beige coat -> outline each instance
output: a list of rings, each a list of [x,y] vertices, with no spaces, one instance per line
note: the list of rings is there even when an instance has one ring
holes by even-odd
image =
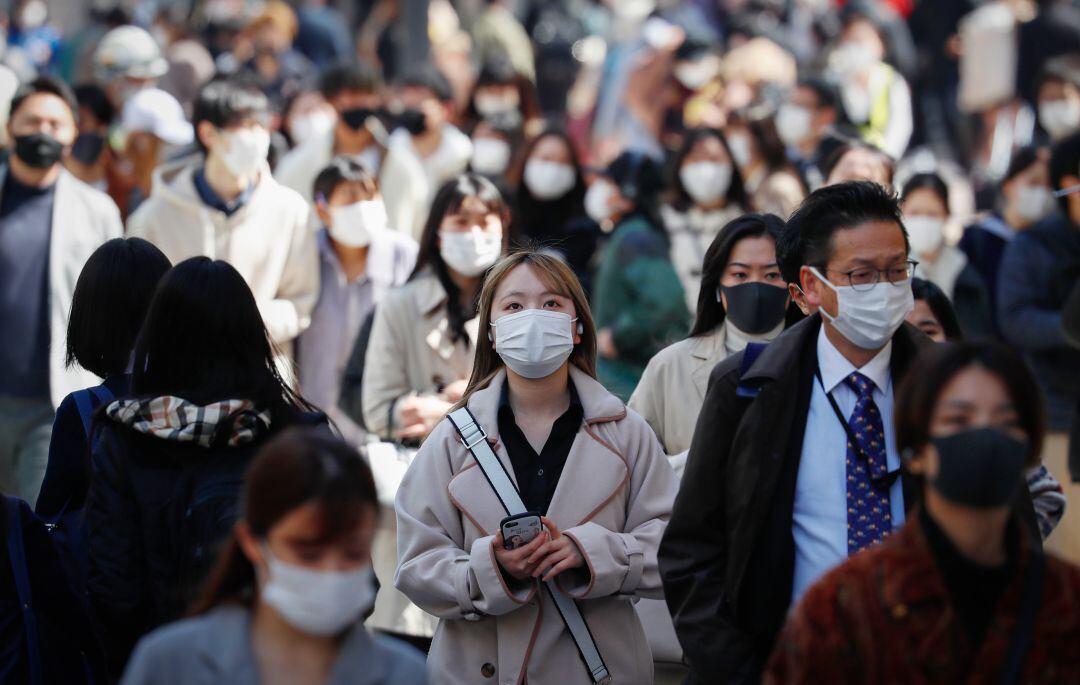
[[[319,284],[319,267],[315,237],[308,224],[309,205],[294,192],[278,184],[265,165],[248,203],[230,216],[206,206],[198,195],[193,182],[194,172],[203,161],[188,158],[155,170],[151,196],[128,218],[129,235],[144,238],[158,246],[174,264],[188,258],[201,255],[226,261],[236,268],[251,288],[271,337],[288,355],[293,340],[309,325],[311,312],[317,300]]]
[[[629,406],[641,414],[656,433],[668,455],[678,455],[688,450],[707,389],[709,376],[714,366],[726,357],[726,327],[722,325],[707,336],[685,339],[664,349],[650,360],[636,389],[629,401]]]
[[[491,682],[503,685],[585,685],[592,681],[550,597],[534,582],[508,581],[495,560],[493,541],[505,511],[448,420],[442,421],[424,444],[405,477],[397,496],[399,563],[395,584],[420,606],[441,618],[428,659],[433,682],[460,685]],[[571,366],[571,378],[577,390],[585,417],[573,444],[547,514],[575,543],[585,558],[586,568],[563,574],[559,583],[577,602],[614,680],[618,684],[652,684],[653,659],[633,606],[633,597],[662,597],[656,553],[669,516],[676,489],[675,478],[649,426],[596,381]],[[505,375],[501,372],[488,387],[474,394],[468,406],[487,431],[498,456],[512,477],[514,473],[506,451],[498,440],[497,409]],[[494,680],[484,677],[494,667]]]
[[[471,371],[474,345],[451,341],[446,308],[447,294],[435,275],[428,271],[397,289],[388,292],[376,311],[365,359],[362,392],[362,401],[365,425],[368,431],[385,439],[393,439],[397,402],[408,395],[436,394],[441,387],[460,379],[467,379]],[[465,325],[470,338],[475,341],[477,322],[475,318]]]

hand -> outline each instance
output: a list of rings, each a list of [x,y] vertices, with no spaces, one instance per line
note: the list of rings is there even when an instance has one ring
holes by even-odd
[[[468,386],[468,379],[459,379],[445,386],[440,395],[441,398],[451,403],[455,403],[461,400]]]
[[[452,405],[435,396],[422,395],[404,398],[398,403],[397,412],[399,429],[396,434],[400,439],[421,438],[426,437],[444,416]]]
[[[531,580],[535,575],[536,565],[528,559],[549,540],[549,532],[543,531],[527,544],[514,550],[505,550],[503,536],[501,530],[496,535],[493,543],[496,560],[505,572],[517,580]]]
[[[583,567],[585,564],[583,556],[577,546],[571,538],[562,535],[554,523],[545,517],[541,520],[550,533],[550,540],[542,545],[528,557],[528,563],[534,566],[533,576],[538,577],[543,574],[542,580],[546,582],[566,570]]]
[[[610,359],[615,359],[619,356],[615,343],[613,333],[610,328],[603,328],[597,332],[597,344],[598,352],[604,357]]]

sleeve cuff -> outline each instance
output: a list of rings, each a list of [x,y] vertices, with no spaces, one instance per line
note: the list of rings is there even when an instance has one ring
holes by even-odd
[[[499,615],[508,613],[531,601],[536,593],[537,583],[533,581],[520,581],[507,577],[499,566],[495,557],[494,536],[488,536],[475,539],[470,551],[470,568],[482,601],[475,603],[488,615]]]

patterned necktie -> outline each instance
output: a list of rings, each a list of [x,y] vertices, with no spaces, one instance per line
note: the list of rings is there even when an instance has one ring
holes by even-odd
[[[845,379],[846,384],[855,392],[858,398],[849,423],[858,445],[847,442],[846,472],[847,480],[848,543],[849,555],[880,541],[891,532],[892,526],[889,488],[885,485],[877,486],[873,481],[883,482],[888,473],[884,429],[880,412],[873,399],[874,383],[856,371]]]

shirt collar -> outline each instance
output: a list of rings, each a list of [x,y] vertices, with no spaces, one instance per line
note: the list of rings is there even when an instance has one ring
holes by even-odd
[[[500,394],[498,409],[500,413],[505,409],[510,411],[512,416],[512,410],[509,400],[509,381],[503,383]],[[573,380],[568,378],[568,385],[570,400],[568,410],[575,408],[581,409],[582,407],[579,396],[576,390]]]
[[[882,393],[886,393],[891,386],[891,363],[892,343],[891,339],[877,355],[861,368],[857,368],[839,352],[828,338],[823,324],[818,335],[817,347],[818,365],[825,391],[830,393],[849,376],[856,371],[869,378]]]
[[[193,183],[198,194],[203,203],[211,208],[222,212],[228,216],[242,208],[252,197],[255,187],[255,182],[251,184],[232,201],[227,201],[220,197],[205,178],[205,168],[201,167],[196,170],[193,179]]]

